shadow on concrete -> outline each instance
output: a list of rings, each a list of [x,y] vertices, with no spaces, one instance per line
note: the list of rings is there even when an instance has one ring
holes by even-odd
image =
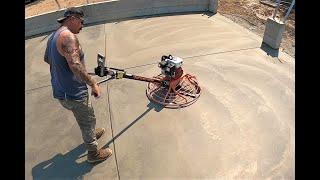
[[[203,12],[202,16],[207,16],[209,18],[217,14],[215,13],[213,13],[209,11],[205,11],[207,12]]]
[[[266,52],[268,56],[274,57],[278,57],[279,55],[279,49],[274,49],[272,48],[268,45],[263,42],[262,43],[260,47],[262,50]]]
[[[49,160],[44,161],[38,164],[32,168],[32,175],[34,180],[51,179],[80,179],[86,174],[90,172],[94,166],[99,163],[93,164],[88,163],[85,161],[77,164],[76,160],[81,158],[86,155],[86,149],[83,144],[82,144],[65,154],[58,154]],[[104,148],[108,147],[111,143],[132,126],[149,112],[153,109],[157,112],[160,112],[164,107],[160,105],[151,102],[146,106],[148,107],[145,112],[144,112],[132,122],[105,145],[102,147]]]
[[[34,180],[51,179],[81,179],[83,175],[84,175],[91,171],[92,169],[96,164],[91,164],[84,161],[80,163],[77,163],[76,160],[84,156],[83,154],[87,151],[86,150],[83,143],[77,147],[65,154],[61,154],[59,153],[49,160],[44,161],[38,164],[32,168],[32,175]]]
[[[139,116],[126,127],[122,130],[116,135],[108,142],[103,146],[103,148],[110,147],[108,146],[112,143],[121,135],[137,122],[149,112],[153,109],[157,112],[160,112],[164,107],[164,106],[157,104],[154,103],[150,101],[148,105],[147,106],[148,108]]]

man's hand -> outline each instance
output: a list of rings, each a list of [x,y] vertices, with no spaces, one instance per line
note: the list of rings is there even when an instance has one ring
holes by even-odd
[[[96,83],[95,84],[94,83],[92,87],[91,85],[92,90],[91,95],[92,95],[97,98],[99,98],[101,95],[101,90],[100,86]]]

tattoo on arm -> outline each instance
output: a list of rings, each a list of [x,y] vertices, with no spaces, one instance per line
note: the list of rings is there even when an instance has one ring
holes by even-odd
[[[66,56],[67,62],[71,70],[74,74],[78,80],[83,81],[87,84],[91,86],[94,84],[95,84],[95,82],[87,72],[83,64],[81,63],[80,58],[79,42],[76,36],[72,34],[66,37],[62,40],[62,47],[61,45],[65,58]]]

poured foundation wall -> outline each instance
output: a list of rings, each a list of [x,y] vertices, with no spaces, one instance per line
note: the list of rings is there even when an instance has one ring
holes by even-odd
[[[112,0],[98,3],[94,3],[82,6],[77,6],[84,11],[86,18],[86,24],[94,23],[104,21],[110,21],[123,18],[136,17],[141,16],[162,14],[169,13],[185,12],[208,11],[210,7],[210,12],[216,12],[217,6],[217,0],[133,0]],[[35,16],[29,17],[25,19],[25,37],[27,37],[35,35],[52,31],[56,29],[59,25],[56,20],[57,18],[62,17],[65,9],[60,10],[51,12]]]

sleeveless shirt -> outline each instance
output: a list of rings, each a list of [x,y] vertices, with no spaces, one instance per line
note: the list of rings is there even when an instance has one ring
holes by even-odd
[[[87,86],[85,82],[80,82],[73,73],[69,67],[66,58],[59,53],[56,44],[56,42],[61,32],[67,29],[66,27],[62,27],[52,34],[51,35],[47,43],[48,49],[48,57],[50,66],[51,80],[52,87],[53,91],[53,97],[57,99],[61,99],[80,100],[88,96],[88,90]],[[84,66],[84,54],[81,48],[80,53],[80,61]]]

